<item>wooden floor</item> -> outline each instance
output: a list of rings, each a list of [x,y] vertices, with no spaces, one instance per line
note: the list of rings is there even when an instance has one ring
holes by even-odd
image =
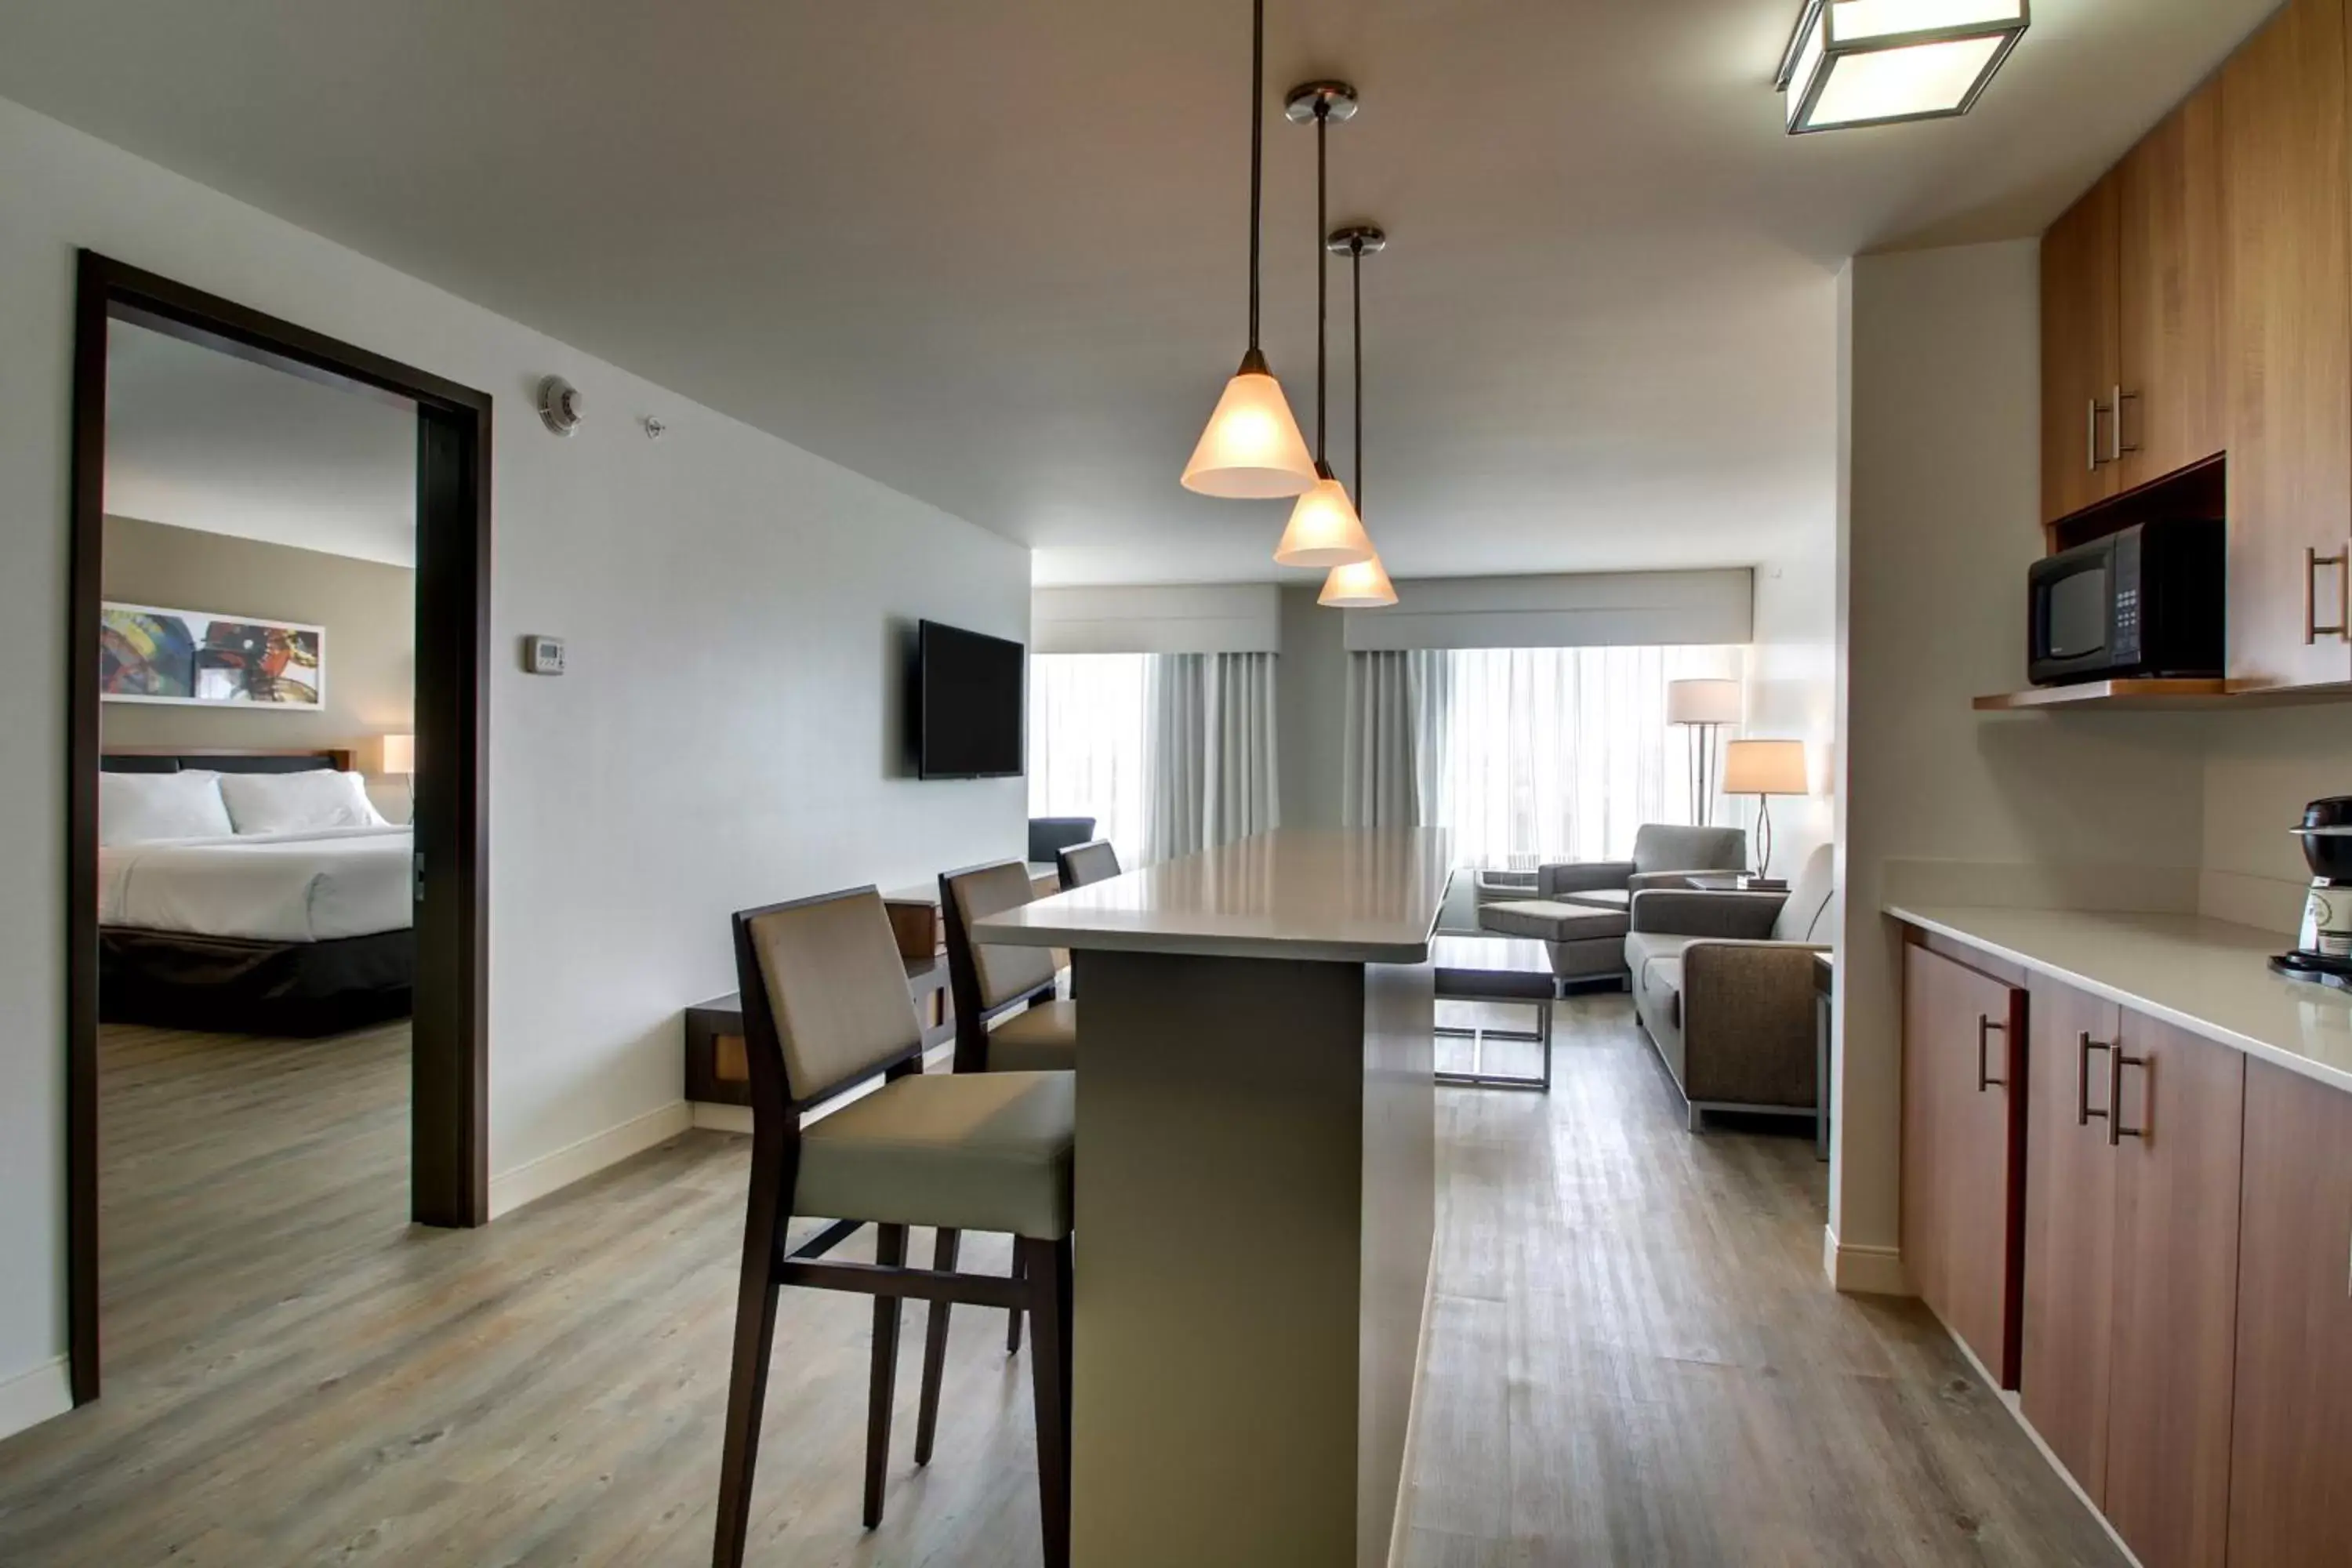
[[[103,1046],[108,1390],[104,1400],[0,1445],[0,1563],[15,1564],[689,1564],[707,1562],[747,1141],[696,1132],[476,1233],[428,1233],[404,1225],[406,1038],[398,1027],[314,1043],[110,1030]],[[1414,1568],[1496,1564],[2111,1564],[2121,1561],[1918,1309],[1835,1298],[1819,1277],[1822,1173],[1805,1138],[1732,1132],[1691,1139],[1620,997],[1565,1007],[1555,1094],[1444,1093],[1440,1288],[1413,1479]],[[754,1520],[754,1561],[780,1564],[1034,1564],[1037,1551],[1025,1362],[1004,1358],[999,1314],[959,1321],[935,1464],[917,1472],[910,1460],[914,1356],[906,1357],[888,1520],[871,1535],[857,1527],[867,1304],[819,1293],[786,1292]],[[967,1248],[967,1267],[1003,1268],[1003,1241]]]

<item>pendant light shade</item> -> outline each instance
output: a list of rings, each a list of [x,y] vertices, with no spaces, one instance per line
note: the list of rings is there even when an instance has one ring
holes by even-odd
[[[1307,493],[1298,499],[1273,559],[1280,565],[1298,567],[1335,567],[1373,560],[1376,552],[1344,486],[1326,473]]]
[[[1197,493],[1223,499],[1266,500],[1305,495],[1318,483],[1314,463],[1283,390],[1254,348],[1226,387],[1182,475],[1182,486]]]
[[[1392,606],[1398,602],[1398,595],[1377,553],[1367,559],[1332,568],[1318,596],[1318,605],[1329,607],[1350,608],[1376,608]]]

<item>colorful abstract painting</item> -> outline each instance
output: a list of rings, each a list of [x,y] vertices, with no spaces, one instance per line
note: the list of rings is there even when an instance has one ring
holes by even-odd
[[[290,710],[316,710],[324,703],[324,629],[320,626],[108,602],[101,612],[101,695],[108,701],[250,706]]]

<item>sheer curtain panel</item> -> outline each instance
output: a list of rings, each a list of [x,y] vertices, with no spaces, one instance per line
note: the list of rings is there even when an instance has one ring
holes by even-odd
[[[1146,768],[1144,731],[1147,655],[1136,654],[1040,654],[1032,657],[1029,762],[1030,813],[1033,816],[1093,816],[1098,836],[1112,840],[1124,866],[1139,864],[1144,844]]]
[[[1171,858],[1276,826],[1278,797],[1276,753],[1275,656],[1264,653],[1150,655],[1146,676],[1145,859]]]

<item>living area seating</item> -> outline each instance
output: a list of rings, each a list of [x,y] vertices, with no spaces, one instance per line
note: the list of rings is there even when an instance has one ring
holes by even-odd
[[[970,936],[974,921],[1031,901],[1036,895],[1024,863],[1009,860],[943,873],[940,880],[943,929],[956,1024],[956,1071],[1070,1069],[1076,1064],[1076,1004],[1049,997],[1057,972],[1048,949],[973,942]],[[1029,1006],[993,1028],[990,1022],[1026,1001]]]
[[[1095,839],[1097,818],[1090,816],[1067,816],[1064,817],[1033,817],[1028,820],[1027,861],[1042,866],[1055,864],[1061,849]]]
[[[1635,889],[1623,949],[1640,1021],[1687,1103],[1691,1129],[1698,1131],[1707,1110],[1731,1110],[1818,1117],[1822,1110],[1816,1049],[1814,954],[1832,945],[1836,904],[1832,849],[1817,847],[1787,894],[1665,889]]]
[[[1633,894],[1652,887],[1684,887],[1684,877],[1692,872],[1737,871],[1746,865],[1746,834],[1737,828],[1645,825],[1637,831],[1633,858],[1625,861],[1549,863],[1535,869],[1532,895],[1488,900],[1483,878],[1478,921],[1486,931],[1545,941],[1557,977],[1565,983],[1604,981],[1630,983],[1624,952]]]

